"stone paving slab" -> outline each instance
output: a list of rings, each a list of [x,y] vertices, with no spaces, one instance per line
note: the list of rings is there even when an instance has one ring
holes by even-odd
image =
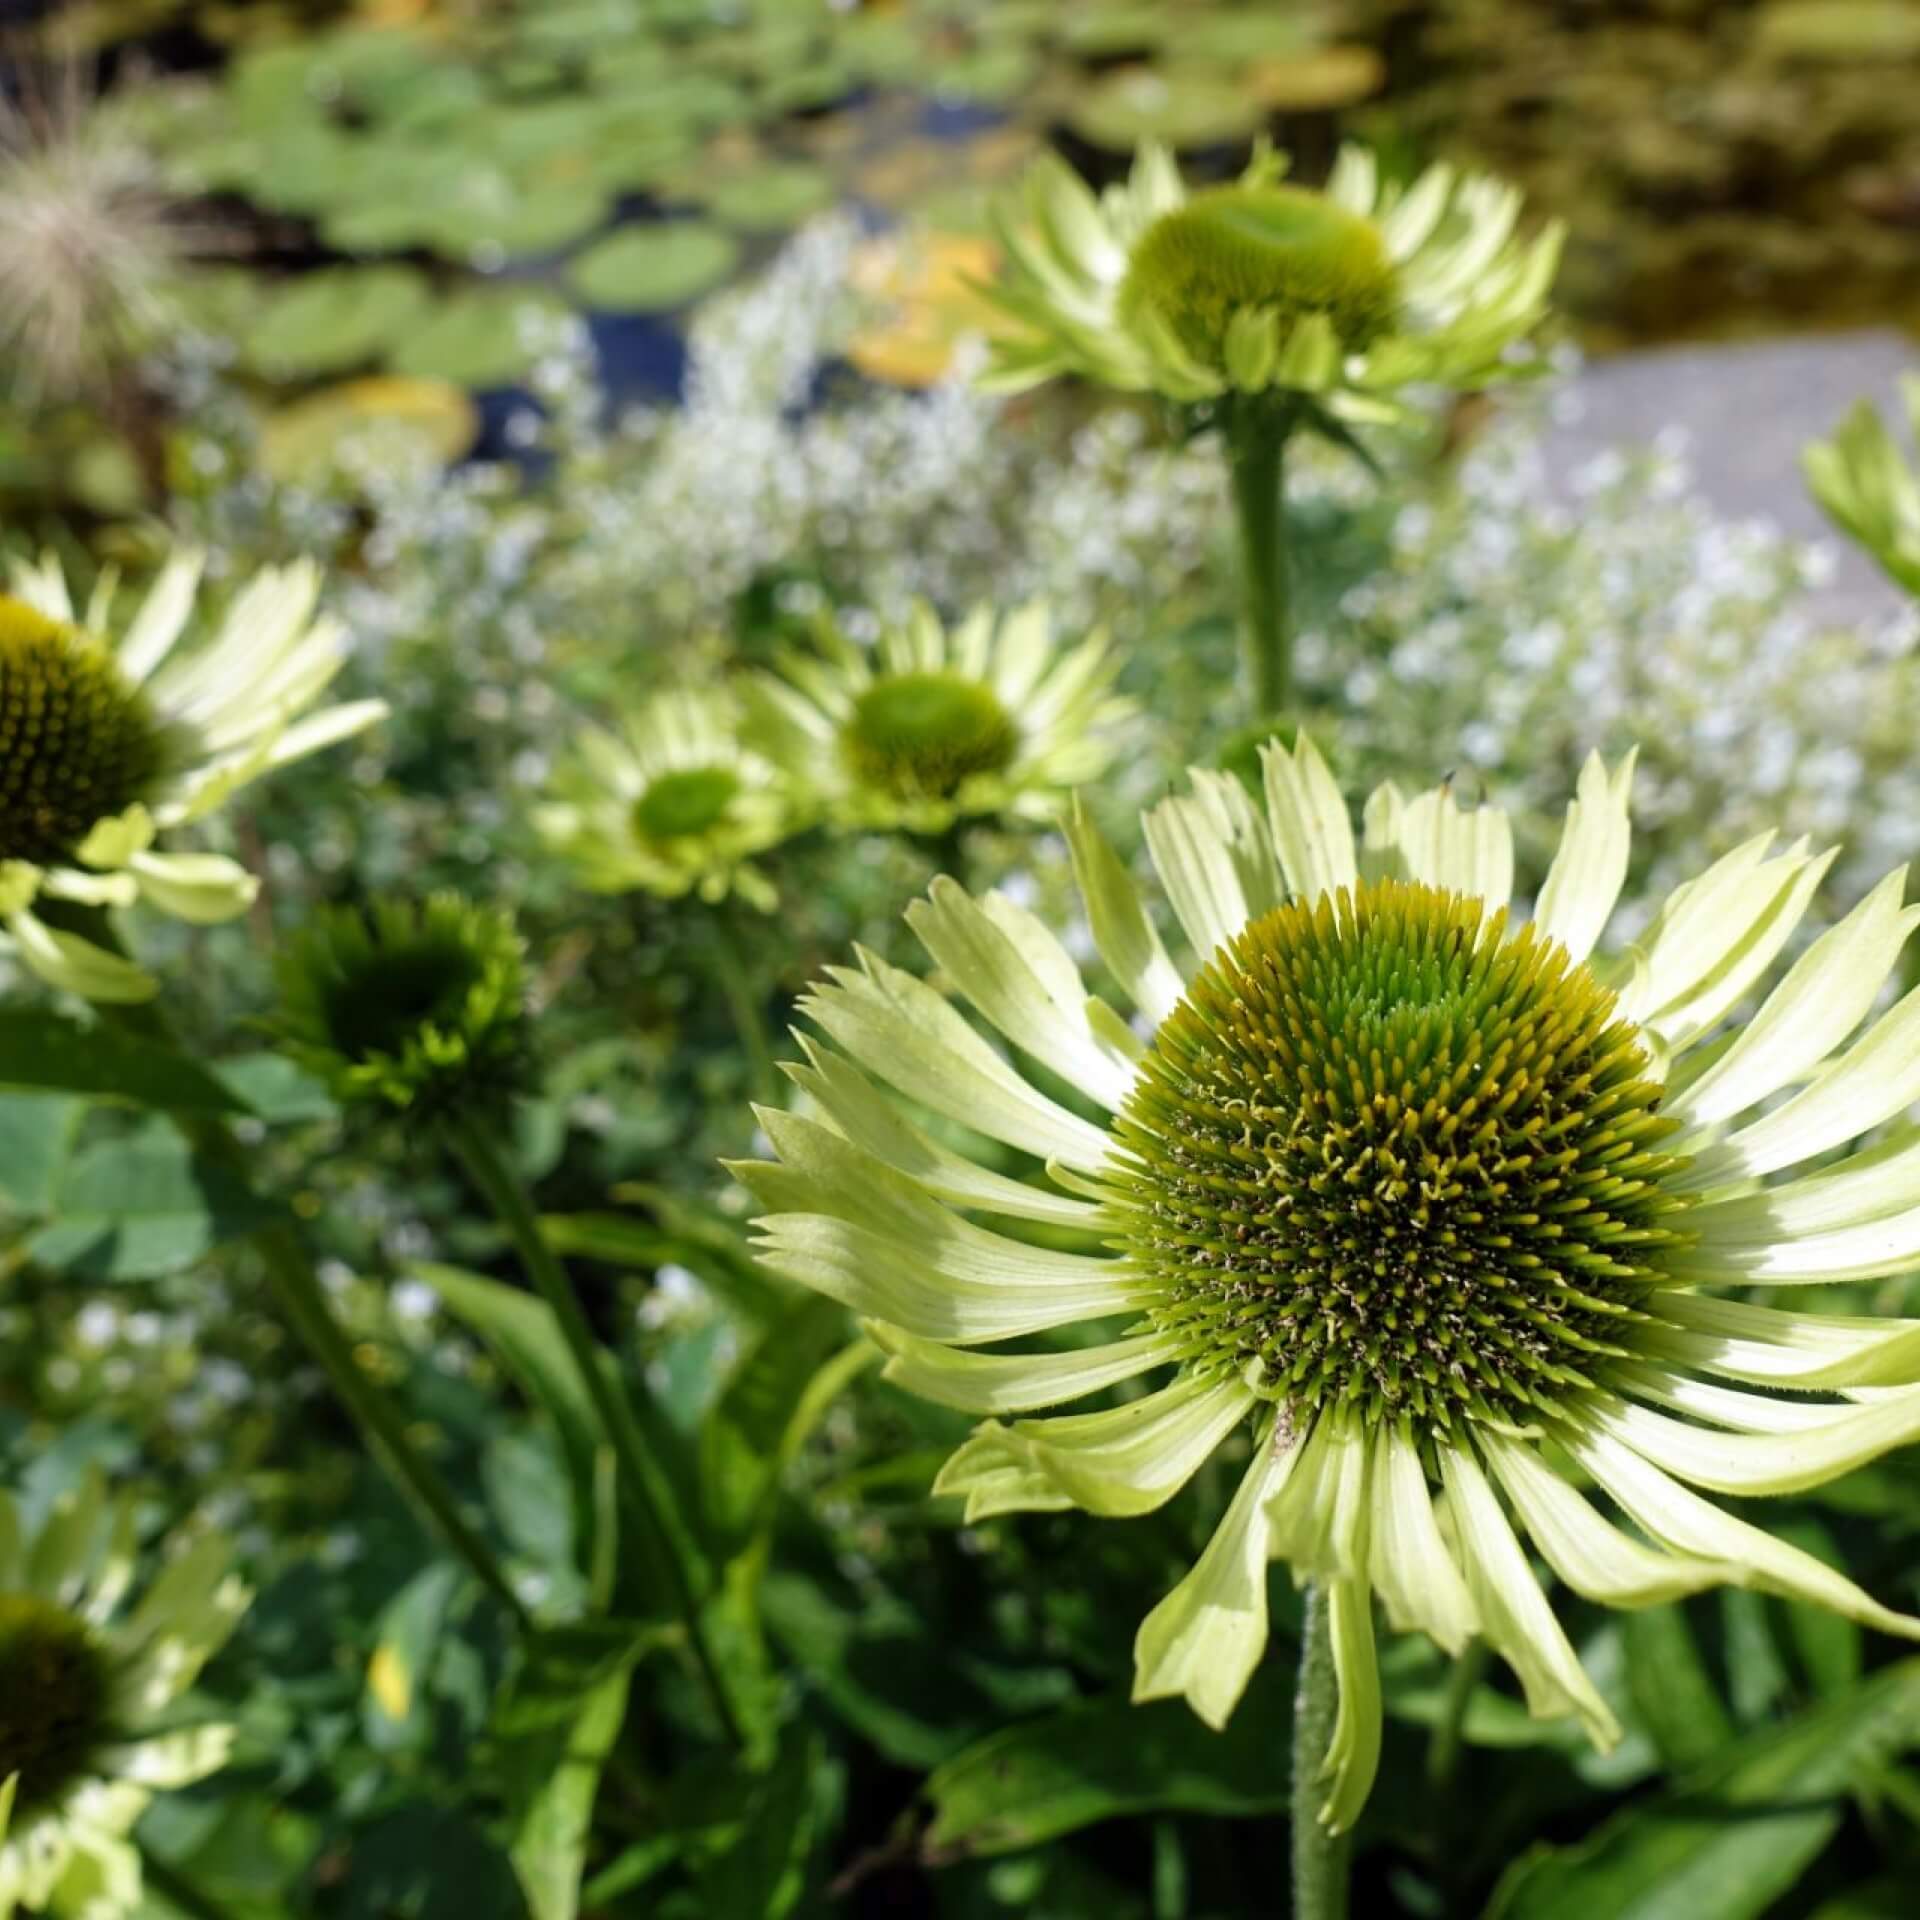
[[[1835,574],[1814,596],[1821,611],[1832,618],[1875,620],[1900,607],[1900,593],[1857,549],[1832,530],[1806,490],[1799,468],[1800,451],[1809,440],[1827,435],[1857,399],[1871,398],[1885,413],[1897,409],[1897,376],[1920,371],[1920,345],[1892,330],[1871,330],[1761,342],[1675,347],[1637,352],[1588,364],[1555,404],[1556,422],[1546,440],[1550,472],[1565,473],[1604,448],[1646,443],[1674,428],[1685,436],[1685,452],[1700,492],[1728,519],[1764,518],[1796,538],[1823,539],[1837,555]]]

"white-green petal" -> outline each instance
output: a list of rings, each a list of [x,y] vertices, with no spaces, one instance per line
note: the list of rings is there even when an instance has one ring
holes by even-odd
[[[1006,1430],[996,1425],[985,1428],[968,1439],[944,1464],[930,1491],[937,1497],[959,1497],[965,1501],[965,1520],[970,1524],[1010,1512],[1058,1512],[1072,1508],[1075,1502],[1046,1475],[1037,1471],[1006,1446]]]
[[[1529,1708],[1537,1718],[1576,1713],[1596,1745],[1609,1747],[1620,1737],[1617,1722],[1579,1661],[1538,1584],[1518,1542],[1477,1462],[1463,1448],[1442,1447],[1442,1467],[1466,1580],[1481,1614],[1486,1638],[1518,1674]]]
[[[133,855],[128,865],[142,895],[163,911],[191,924],[219,924],[245,913],[258,896],[259,879],[234,860],[212,853],[142,853]]]
[[[1026,1466],[1048,1478],[1077,1505],[1095,1514],[1125,1518],[1154,1510],[1179,1491],[1257,1402],[1236,1375],[1210,1381],[1189,1377],[1110,1411],[1022,1421],[1005,1430],[1005,1446]]]
[[[1920,1130],[1907,1128],[1826,1170],[1770,1187],[1707,1198],[1688,1214],[1688,1224],[1704,1249],[1736,1248],[1779,1240],[1800,1239],[1889,1219],[1910,1209],[1920,1191]]]
[[[1284,892],[1269,836],[1240,781],[1231,776],[1195,768],[1192,794],[1167,798],[1144,815],[1143,826],[1149,850],[1169,900],[1196,956],[1204,962],[1252,921],[1280,904]]]
[[[1269,1630],[1267,1595],[1269,1548],[1268,1503],[1292,1466],[1297,1447],[1276,1445],[1270,1432],[1256,1440],[1255,1454],[1226,1513],[1194,1567],[1144,1618],[1135,1637],[1134,1702],[1183,1695],[1195,1713],[1215,1730],[1225,1727],[1266,1647]]]
[[[1425,791],[1399,807],[1391,825],[1392,840],[1404,863],[1402,873],[1410,880],[1484,900],[1490,913],[1508,906],[1512,892],[1513,860],[1510,821],[1502,809],[1484,804],[1469,810],[1460,808],[1449,785]]]
[[[1627,873],[1631,845],[1630,792],[1638,750],[1633,751],[1610,774],[1597,752],[1589,754],[1580,774],[1575,798],[1569,803],[1561,841],[1534,909],[1533,922],[1541,932],[1562,944],[1576,963],[1589,958],[1614,908]]]
[[[1753,1213],[1741,1212],[1723,1229],[1713,1224],[1713,1210],[1702,1208],[1689,1218],[1697,1220],[1698,1243],[1669,1258],[1666,1269],[1677,1278],[1732,1285],[1806,1285],[1876,1278],[1900,1272],[1920,1261],[1920,1203],[1857,1225],[1788,1239],[1769,1239]]]
[[[1044,1186],[1032,1185],[995,1172],[931,1139],[844,1056],[799,1036],[808,1064],[785,1063],[782,1071],[819,1104],[842,1134],[951,1205],[1082,1230],[1094,1230],[1103,1217],[1100,1206]]]
[[[1186,985],[1172,962],[1146,910],[1140,891],[1076,793],[1064,824],[1078,884],[1098,953],[1128,996],[1150,1024],[1156,1028],[1179,1003]]]
[[[781,1158],[778,1163],[738,1163],[730,1169],[770,1211],[755,1222],[761,1255],[776,1269],[866,1315],[926,1338],[973,1346],[1143,1306],[1157,1289],[1122,1260],[1058,1253],[995,1234],[953,1213],[909,1179],[821,1124],[792,1114],[761,1109],[759,1116]]]
[[[1801,1409],[1821,1417],[1816,1422],[1795,1422],[1795,1430],[1728,1432],[1692,1425],[1631,1403],[1596,1400],[1584,1412],[1593,1429],[1615,1439],[1664,1470],[1698,1486],[1733,1495],[1785,1494],[1824,1484],[1920,1437],[1920,1388],[1900,1390],[1862,1406]],[[1745,1423],[1757,1427],[1767,1416],[1768,1402],[1744,1394],[1753,1407]]]
[[[1641,1341],[1687,1366],[1754,1384],[1828,1391],[1920,1383],[1920,1320],[1816,1315],[1747,1304],[1714,1296],[1666,1290],[1653,1305],[1658,1320],[1681,1325],[1648,1327]]]
[[[1034,1354],[970,1352],[916,1337],[880,1321],[869,1321],[864,1330],[888,1357],[883,1377],[922,1398],[966,1412],[992,1415],[1025,1413],[1071,1401],[1180,1360],[1191,1344],[1190,1336],[1155,1331],[1096,1346]]]
[[[1355,1822],[1369,1795],[1377,1772],[1382,1734],[1382,1700],[1374,1642],[1370,1592],[1363,1578],[1350,1577],[1333,1580],[1327,1590],[1331,1649],[1338,1693],[1337,1715],[1320,1776],[1330,1782],[1328,1794],[1318,1811],[1319,1821],[1332,1832],[1343,1832]]]
[[[66,931],[50,928],[29,910],[6,915],[5,925],[24,964],[39,978],[57,988],[96,1002],[131,1004],[149,1000],[158,992],[158,980],[135,964]]]
[[[1310,903],[1322,894],[1358,886],[1358,873],[1353,836],[1344,798],[1311,738],[1302,730],[1290,755],[1277,741],[1262,747],[1261,754],[1270,831],[1285,883],[1291,894]]]
[[[1405,1432],[1393,1426],[1377,1441],[1373,1468],[1370,1576],[1397,1631],[1421,1630],[1448,1652],[1457,1655],[1480,1628],[1479,1615],[1440,1529],[1418,1450]]]
[[[1584,1497],[1543,1462],[1534,1447],[1495,1433],[1482,1433],[1479,1444],[1541,1556],[1571,1590],[1604,1605],[1631,1608],[1661,1604],[1737,1578],[1737,1573],[1718,1562],[1656,1550],[1626,1535],[1602,1517]]]
[[[1837,1571],[1765,1530],[1737,1518],[1679,1483],[1628,1445],[1593,1428],[1576,1425],[1559,1435],[1569,1452],[1623,1510],[1651,1536],[1680,1552],[1723,1562],[1740,1575],[1738,1582],[1822,1605],[1864,1624],[1910,1639],[1920,1639],[1920,1620],[1887,1609]]]
[[[1033,1088],[931,985],[861,949],[862,970],[828,969],[832,985],[817,987],[800,1002],[804,1011],[858,1062],[901,1093],[956,1122],[1044,1159],[1055,1159],[1084,1172],[1098,1172],[1108,1158],[1106,1134]]]
[[[1275,1555],[1288,1561],[1299,1578],[1367,1577],[1373,1441],[1357,1420],[1328,1415],[1317,1418],[1300,1451],[1297,1463],[1271,1502],[1272,1547]]]
[[[1002,1035],[1072,1085],[1111,1110],[1120,1106],[1133,1085],[1139,1046],[1123,1026],[1089,1019],[1090,998],[1072,957],[1037,917],[995,893],[978,902],[950,877],[935,879],[928,898],[908,907],[907,920],[938,965]],[[1129,1044],[1116,1044],[1114,1026]]]
[[[1920,921],[1920,906],[1902,908],[1906,869],[1889,874],[1848,917],[1814,943],[1773,990],[1733,1046],[1671,1109],[1693,1126],[1711,1126],[1734,1117],[1781,1088],[1797,1083],[1840,1045],[1870,1011],[1894,966],[1911,928]]]
[[[1858,1137],[1920,1100],[1920,989],[1915,989],[1861,1035],[1849,1050],[1801,1092],[1700,1155],[1684,1184],[1699,1186],[1757,1176],[1810,1159]]]

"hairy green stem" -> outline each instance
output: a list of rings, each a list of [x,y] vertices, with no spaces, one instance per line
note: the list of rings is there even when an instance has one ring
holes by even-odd
[[[604,1351],[593,1333],[566,1271],[543,1237],[530,1197],[482,1122],[462,1115],[444,1122],[447,1141],[507,1233],[530,1280],[551,1311],[612,1446],[626,1505],[646,1538],[650,1557],[666,1571],[691,1651],[707,1685],[720,1721],[736,1745],[744,1737],[725,1678],[708,1638],[692,1571],[693,1545],[679,1522],[666,1481],[649,1453],[634,1414],[609,1372]]]
[[[1253,709],[1247,717],[1257,722],[1279,718],[1291,698],[1292,636],[1290,560],[1285,490],[1285,450],[1292,423],[1285,411],[1249,403],[1236,408],[1226,434],[1241,561],[1242,581],[1241,631],[1244,689]]]
[[[1347,1920],[1350,1836],[1330,1834],[1318,1818],[1324,1794],[1322,1775],[1337,1716],[1338,1694],[1331,1640],[1329,1600],[1323,1587],[1317,1582],[1307,1587],[1294,1711],[1291,1810],[1293,1857],[1293,1920]]]
[[[722,907],[712,915],[712,955],[715,969],[747,1066],[752,1099],[763,1105],[778,1105],[781,1082],[774,1058],[763,995],[755,991],[736,924]]]

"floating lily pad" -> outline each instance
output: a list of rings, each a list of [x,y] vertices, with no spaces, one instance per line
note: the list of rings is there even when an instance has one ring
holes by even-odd
[[[771,79],[761,90],[760,101],[766,111],[776,114],[819,111],[840,104],[860,89],[860,76],[849,64],[831,59],[814,59],[791,71]]]
[[[723,224],[744,232],[777,232],[786,230],[833,204],[838,192],[834,180],[825,170],[802,163],[771,165],[733,180],[720,182],[702,196],[707,211]]]
[[[1920,58],[1920,7],[1897,0],[1775,0],[1759,10],[1754,28],[1757,50],[1774,57],[1838,63]]]
[[[270,298],[247,332],[243,344],[247,362],[266,378],[291,379],[344,370],[376,358],[422,319],[430,302],[423,276],[401,265],[327,268],[304,276]]]
[[[612,312],[666,312],[683,305],[725,280],[739,263],[739,243],[721,227],[697,220],[628,228],[610,236],[575,258],[569,273],[570,282],[588,306]]]
[[[547,53],[585,51],[640,31],[645,23],[637,0],[547,0],[546,4],[523,11],[513,28],[518,46]]]
[[[1374,49],[1359,45],[1341,45],[1261,62],[1246,71],[1242,80],[1248,91],[1269,109],[1279,112],[1331,111],[1356,104],[1377,94],[1386,81],[1385,63]]]
[[[539,322],[570,312],[565,302],[546,288],[515,287],[478,287],[449,296],[422,326],[410,330],[387,357],[395,373],[446,380],[472,390],[510,385],[521,379],[540,354]]]
[[[636,121],[604,134],[590,157],[590,180],[614,193],[645,190],[664,180],[694,152],[695,135],[683,128]]]
[[[1072,130],[1094,145],[1124,152],[1149,139],[1178,148],[1191,148],[1240,141],[1259,129],[1264,110],[1240,86],[1211,72],[1193,73],[1136,66],[1118,70],[1091,84],[1078,97],[1067,117]]]
[[[934,90],[940,97],[997,105],[1009,103],[1030,86],[1040,70],[1038,56],[1023,46],[1009,44],[985,48],[973,54],[942,64],[933,75]]]
[[[1058,34],[1061,44],[1072,52],[1091,58],[1152,51],[1162,46],[1178,30],[1184,39],[1184,25],[1165,6],[1142,0],[1138,3],[1096,7],[1068,15],[1060,24]]]
[[[263,424],[260,446],[262,464],[273,478],[298,484],[315,484],[335,468],[349,447],[368,444],[448,465],[470,451],[480,431],[477,412],[464,390],[442,379],[371,376],[330,386],[276,411]]]
[[[1225,65],[1312,53],[1328,36],[1326,23],[1309,11],[1264,7],[1240,11],[1211,13],[1180,22],[1174,44],[1181,60],[1196,63],[1218,62]]]

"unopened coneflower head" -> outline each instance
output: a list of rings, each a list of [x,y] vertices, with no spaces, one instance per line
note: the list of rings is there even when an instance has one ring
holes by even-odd
[[[1874,1016],[1916,918],[1895,873],[1764,990],[1832,858],[1752,840],[1674,892],[1624,951],[1600,949],[1628,868],[1631,764],[1588,762],[1530,919],[1513,911],[1511,828],[1498,808],[1462,809],[1449,789],[1372,795],[1358,841],[1326,765],[1307,738],[1263,754],[1264,806],[1234,777],[1205,772],[1145,816],[1146,841],[1187,954],[1178,960],[1119,858],[1078,807],[1067,826],[1094,947],[1132,1013],[1091,994],[1062,940],[1029,910],[942,879],[908,916],[953,996],[866,953],[804,1003],[823,1036],[791,1071],[813,1111],[761,1115],[778,1160],[737,1169],[767,1210],[757,1226],[768,1263],[862,1314],[897,1383],[943,1404],[988,1416],[938,1480],[976,1519],[1024,1509],[1139,1515],[1165,1503],[1234,1435],[1252,1443],[1239,1489],[1198,1564],[1144,1619],[1136,1641],[1136,1698],[1182,1695],[1215,1726],[1231,1714],[1266,1643],[1268,1559],[1326,1587],[1341,1700],[1321,1818],[1345,1828],[1368,1796],[1382,1733],[1374,1612],[1455,1652],[1478,1635],[1512,1665],[1534,1713],[1575,1715],[1601,1744],[1618,1728],[1548,1603],[1524,1543],[1576,1594],[1633,1608],[1725,1583],[1793,1596],[1911,1639],[1920,1629],[1832,1568],[1705,1496],[1796,1492],[1920,1437],[1920,1322],[1797,1311],[1793,1289],[1902,1273],[1920,1263],[1920,1135],[1899,1120],[1920,1094],[1920,991]],[[1045,1163],[1049,1181],[1015,1179],[950,1144],[956,1126]],[[1095,1120],[1036,1085],[1013,1055],[1076,1091]],[[1102,1322],[1107,1337],[1056,1347],[1047,1333]],[[1052,1229],[1046,1247],[997,1229],[994,1217]],[[1095,1412],[1045,1411],[1118,1388]]]
[[[0,1915],[20,1908],[108,1920],[133,1912],[141,1903],[140,1855],[127,1836],[157,1790],[188,1785],[218,1770],[226,1761],[234,1729],[182,1714],[180,1701],[248,1604],[245,1588],[229,1573],[230,1547],[217,1535],[205,1534],[166,1557],[136,1605],[124,1605],[140,1560],[131,1503],[111,1499],[94,1479],[55,1506],[37,1533],[27,1529],[11,1497],[0,1493],[0,1780],[14,1780],[10,1817],[0,1818]]]
[[[613,729],[585,726],[533,819],[541,837],[584,887],[603,893],[644,892],[672,900],[692,894],[711,904],[733,895],[765,910],[775,905],[774,889],[754,861],[805,825],[802,785],[788,763],[745,738],[742,708],[728,689],[715,687],[665,690],[624,714]]]
[[[1870,554],[1892,580],[1909,592],[1920,596],[1920,475],[1874,407],[1862,400],[1827,440],[1810,445],[1803,454],[1804,471],[1816,499],[1836,525]],[[1908,375],[1901,383],[1910,433],[1920,442],[1920,376]]]
[[[831,817],[844,826],[941,833],[960,820],[995,814],[1027,819],[1047,818],[1066,791],[1103,771],[1118,749],[1120,724],[1134,712],[1133,704],[1112,691],[1121,662],[1098,630],[1069,647],[1059,644],[1046,606],[1034,603],[1003,615],[978,608],[950,631],[925,604],[882,631],[874,648],[863,647],[833,623],[822,623],[813,649],[788,649],[774,671],[757,674],[747,690],[759,731],[783,756],[808,769]]]
[[[361,1104],[426,1119],[497,1102],[517,1089],[524,1076],[527,1051],[527,987],[523,945],[509,915],[443,891],[421,902],[381,898],[365,908],[324,908],[290,941],[277,966],[282,1005],[275,1029],[287,1053],[328,1085],[342,1104]]]
[[[354,734],[382,716],[384,704],[366,700],[309,711],[347,658],[347,639],[335,621],[314,615],[320,576],[308,562],[262,572],[238,592],[200,644],[180,644],[192,621],[202,557],[186,552],[170,558],[124,631],[110,638],[114,582],[104,574],[84,612],[77,615],[56,562],[15,566],[10,592],[0,594],[0,928],[20,962],[50,984],[98,1001],[137,1001],[156,991],[152,976],[61,920],[65,911],[145,904],[189,922],[212,923],[244,913],[258,889],[253,875],[224,855],[161,850],[158,836],[209,815],[241,786],[279,765]]]
[[[1317,396],[1361,417],[1415,382],[1474,389],[1512,376],[1514,351],[1541,321],[1561,242],[1557,226],[1526,242],[1514,238],[1521,200],[1514,189],[1436,164],[1403,190],[1384,182],[1366,149],[1344,148],[1324,190],[1284,182],[1285,161],[1262,149],[1237,183],[1189,192],[1169,154],[1151,145],[1139,151],[1129,180],[1096,196],[1062,159],[1046,155],[996,213],[1006,264],[987,293],[1012,325],[995,336],[987,385],[1014,392],[1065,373],[1187,402],[1269,391]]]

